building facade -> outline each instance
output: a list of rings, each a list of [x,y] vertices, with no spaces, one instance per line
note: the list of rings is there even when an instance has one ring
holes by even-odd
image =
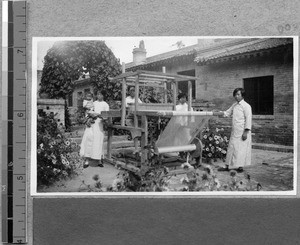
[[[184,48],[148,58],[142,64],[134,64],[134,62],[127,64],[126,71],[143,70],[161,71],[163,66],[166,67],[166,72],[195,76],[200,80],[193,81],[194,92],[193,95],[193,101],[195,106],[200,106],[202,110],[225,110],[229,108],[234,101],[232,94],[233,90],[238,87],[243,87],[246,91],[245,100],[252,106],[253,114],[253,127],[252,132],[254,142],[287,145],[293,145],[294,92],[293,71],[293,38],[255,38],[253,39],[230,39],[214,40],[204,46],[200,44]],[[229,129],[231,125],[231,119],[212,119],[212,124],[219,127],[224,127]],[[187,92],[187,87],[186,82],[178,85],[180,91]]]
[[[238,39],[211,39],[199,40],[198,44],[146,58],[146,48],[141,40],[139,47],[133,50],[133,62],[126,64],[126,71],[146,70],[153,71],[162,71],[164,66],[167,73],[195,76],[199,79],[192,82],[193,90],[193,106],[199,110],[227,110],[234,101],[232,93],[235,88],[242,87],[246,90],[245,100],[252,106],[253,114],[253,124],[252,133],[254,142],[285,145],[292,146],[294,134],[293,128],[294,110],[293,52],[293,38],[240,38]],[[93,92],[89,78],[82,78],[75,82],[75,88],[73,93],[68,99],[68,104],[71,112],[75,111],[81,104],[86,92]],[[231,120],[224,118],[212,118],[211,125],[218,127],[223,127],[229,131],[231,126]],[[187,83],[182,82],[178,84],[179,90],[187,93]]]

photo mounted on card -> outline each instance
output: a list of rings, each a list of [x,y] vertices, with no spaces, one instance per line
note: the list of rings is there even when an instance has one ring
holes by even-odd
[[[31,196],[64,195],[143,196],[253,195],[296,195],[297,152],[293,149],[297,144],[297,111],[298,37],[195,37],[177,36],[173,37],[109,37],[101,38],[39,37],[33,38],[32,133]]]

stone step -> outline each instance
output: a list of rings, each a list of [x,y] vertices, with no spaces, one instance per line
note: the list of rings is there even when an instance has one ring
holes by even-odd
[[[289,153],[293,153],[293,146],[288,146],[280,145],[270,144],[256,143],[252,143],[252,148],[254,149],[258,149],[271,151],[275,151]]]

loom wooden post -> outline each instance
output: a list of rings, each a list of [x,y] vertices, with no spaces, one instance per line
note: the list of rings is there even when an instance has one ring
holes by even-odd
[[[164,103],[168,103],[167,90],[167,81],[165,81],[164,84]]]
[[[107,149],[107,158],[110,159],[111,157],[111,152],[112,140],[113,130],[110,126],[108,129]],[[108,119],[109,125],[112,125],[112,117],[109,117]]]
[[[168,103],[167,96],[167,81],[163,82],[163,84],[164,88],[163,86],[164,89],[164,103]],[[166,73],[166,67],[162,67],[162,72],[165,73]]]
[[[192,105],[192,82],[190,81],[188,81],[188,111],[191,111]]]
[[[121,126],[125,126],[126,109],[126,78],[123,78],[122,83],[122,105],[121,112],[122,110],[121,117]],[[125,64],[123,61],[122,66],[122,73],[125,73]]]
[[[142,127],[143,129],[141,137],[141,151],[142,149],[141,162],[143,164],[147,164],[148,160],[148,150],[144,148],[148,145],[148,125],[147,116],[143,115],[141,119],[142,121]]]
[[[177,100],[176,102],[177,94],[177,81],[173,81],[173,110],[176,110],[176,104]]]
[[[134,127],[137,128],[138,128],[138,119],[136,111],[138,110],[139,93],[139,76],[137,76],[135,83],[135,102],[134,119]],[[136,136],[134,139],[134,144],[135,150],[137,153],[138,145],[138,139]]]

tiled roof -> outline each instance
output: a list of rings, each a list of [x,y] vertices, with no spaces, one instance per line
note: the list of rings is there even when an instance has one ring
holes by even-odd
[[[171,51],[157,55],[149,57],[147,57],[145,63],[140,64],[136,65],[132,62],[126,64],[126,70],[131,70],[131,68],[138,69],[143,69],[149,65],[151,65],[159,62],[164,61],[175,59],[181,57],[185,57],[190,55],[194,55],[193,59],[200,52],[206,52],[204,53],[210,52],[221,49],[223,50],[228,47],[242,44],[249,41],[258,40],[258,38],[249,39],[241,38],[233,38],[235,39],[230,38],[220,39],[219,38],[220,42],[212,43],[211,43],[205,46],[197,44],[189,46],[179,49]]]
[[[291,38],[263,38],[261,39],[256,39],[252,41],[238,45],[235,45],[231,47],[216,50],[209,52],[203,52],[199,51],[197,57],[195,58],[195,62],[199,63],[203,63],[221,58],[223,58],[233,56],[238,56],[244,54],[256,52],[287,45],[293,43],[293,39]]]
[[[160,61],[161,61],[174,58],[176,57],[180,57],[195,54],[195,56],[198,49],[199,49],[199,45],[197,44],[189,46],[183,48],[171,51],[157,55],[146,58],[146,62],[142,64],[138,65],[135,65],[134,62],[127,63],[126,65],[126,69],[132,68],[133,67],[137,67],[141,66],[146,65]]]

